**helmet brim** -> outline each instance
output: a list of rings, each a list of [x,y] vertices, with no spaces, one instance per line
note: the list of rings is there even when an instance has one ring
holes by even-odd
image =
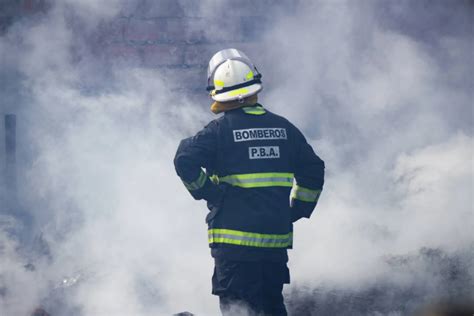
[[[211,96],[213,100],[217,101],[218,102],[227,102],[237,100],[241,98],[246,98],[255,94],[259,93],[262,89],[263,88],[261,84],[257,83],[245,87],[234,90],[229,91],[222,93],[216,94]]]

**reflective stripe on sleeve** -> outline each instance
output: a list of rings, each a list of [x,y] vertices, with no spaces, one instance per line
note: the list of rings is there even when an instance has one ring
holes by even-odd
[[[253,173],[251,174],[238,174],[225,176],[219,178],[219,181],[228,183],[234,186],[245,188],[271,187],[275,186],[288,187],[293,187],[293,173]]]
[[[184,181],[183,182],[186,188],[191,191],[199,189],[203,187],[206,181],[206,177],[207,177],[205,172],[201,170],[201,173],[199,177],[194,181],[190,183],[188,183]]]
[[[257,115],[261,115],[266,113],[266,112],[264,108],[260,106],[256,106],[254,107],[244,107],[242,108],[243,110],[246,114]]]
[[[321,190],[314,190],[295,185],[292,192],[291,196],[293,199],[297,199],[306,202],[311,202],[315,203],[318,199],[321,192]]]
[[[287,248],[292,246],[293,235],[291,232],[287,234],[265,234],[246,232],[234,230],[226,229],[208,229],[208,239],[209,243],[220,243],[237,245],[244,246],[260,247],[273,248]]]

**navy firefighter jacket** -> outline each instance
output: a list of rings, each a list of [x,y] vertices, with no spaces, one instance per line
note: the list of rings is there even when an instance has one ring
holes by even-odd
[[[223,116],[211,122],[193,137],[182,140],[178,148],[174,161],[176,170],[186,187],[194,198],[206,200],[210,211],[205,219],[208,225],[208,239],[213,257],[234,260],[251,261],[255,260],[288,261],[286,248],[292,248],[293,232],[293,222],[303,217],[309,218],[315,207],[322,189],[324,180],[324,162],[317,156],[300,131],[286,119],[263,108],[259,103],[254,106],[241,108],[225,112]]]

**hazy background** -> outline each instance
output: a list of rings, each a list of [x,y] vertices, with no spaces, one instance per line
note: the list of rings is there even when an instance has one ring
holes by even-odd
[[[264,1],[131,1],[40,1],[40,9],[8,22],[0,38],[0,114],[15,113],[18,121],[18,203],[9,208],[3,189],[0,212],[0,315],[26,315],[41,304],[54,315],[168,315],[186,310],[201,315],[218,315],[218,298],[210,295],[212,266],[206,239],[205,203],[194,201],[175,174],[172,160],[180,139],[193,135],[213,118],[206,94],[205,62],[219,49],[233,47],[244,50],[263,74],[264,88],[259,100],[270,110],[285,116],[301,128],[316,151],[326,161],[326,184],[313,218],[296,223],[294,248],[290,253],[291,284],[284,289],[290,314],[386,315],[404,315],[435,301],[464,302],[474,294],[473,177],[473,3],[469,1]],[[30,261],[36,268],[23,268]],[[0,8],[4,13],[10,8],[3,4]]]

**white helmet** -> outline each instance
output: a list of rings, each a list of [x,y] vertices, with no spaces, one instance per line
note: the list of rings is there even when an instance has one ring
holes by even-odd
[[[261,79],[261,75],[245,54],[237,49],[226,49],[218,52],[210,59],[208,70],[208,86],[207,90],[212,92],[210,94],[215,101],[224,102],[236,100],[242,100],[247,97],[256,94],[262,90]]]

